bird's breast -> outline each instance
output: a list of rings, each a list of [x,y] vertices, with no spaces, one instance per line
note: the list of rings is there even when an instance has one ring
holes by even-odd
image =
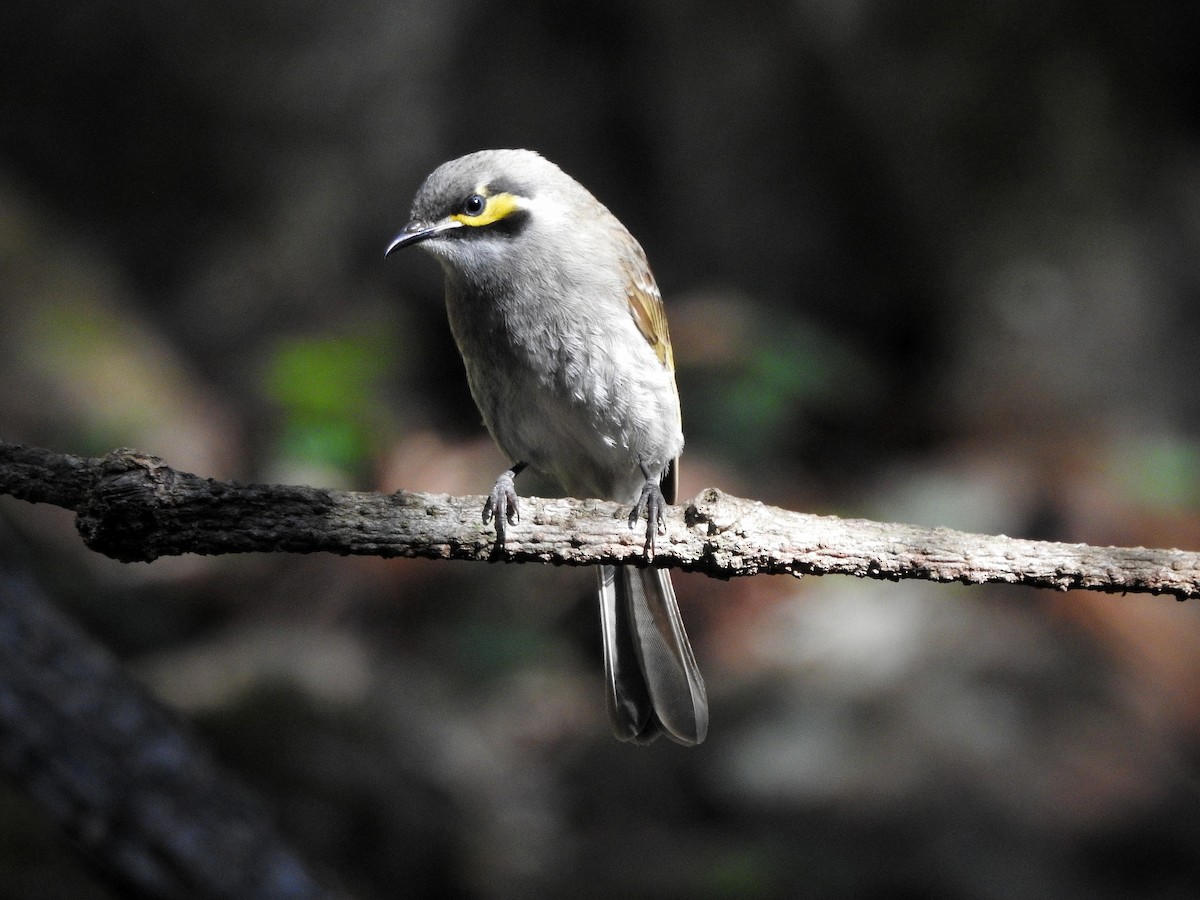
[[[451,328],[464,361],[471,391],[487,428],[512,461],[522,460],[557,479],[571,494],[626,500],[641,487],[640,460],[654,470],[663,467],[683,449],[673,374],[660,363],[629,315],[612,315],[613,310],[588,299],[566,295],[533,298],[494,292],[488,296],[448,285],[447,304]]]

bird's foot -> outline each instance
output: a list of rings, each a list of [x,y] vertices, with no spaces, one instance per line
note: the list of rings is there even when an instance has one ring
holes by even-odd
[[[659,532],[665,532],[665,512],[668,506],[657,478],[648,476],[642,488],[641,495],[631,511],[628,520],[630,528],[634,528],[644,511],[646,522],[646,539],[644,551],[648,557],[654,557],[656,536]]]
[[[486,526],[494,517],[498,545],[502,547],[505,542],[507,524],[516,524],[519,520],[519,506],[514,480],[517,473],[511,468],[499,476],[489,495],[482,512],[482,521]]]

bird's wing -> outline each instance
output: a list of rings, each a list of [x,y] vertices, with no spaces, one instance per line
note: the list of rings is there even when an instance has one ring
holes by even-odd
[[[673,356],[662,297],[650,269],[643,249],[629,238],[629,250],[623,261],[627,297],[631,314],[638,328],[654,350],[660,361],[670,370],[674,370]]]

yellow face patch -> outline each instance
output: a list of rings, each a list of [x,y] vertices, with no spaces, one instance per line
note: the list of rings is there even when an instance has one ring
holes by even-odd
[[[451,215],[450,218],[464,225],[475,227],[484,226],[505,218],[521,208],[520,200],[516,195],[506,192],[490,195],[486,194],[485,189],[481,188],[466,201],[460,211]],[[477,206],[479,211],[475,212]]]

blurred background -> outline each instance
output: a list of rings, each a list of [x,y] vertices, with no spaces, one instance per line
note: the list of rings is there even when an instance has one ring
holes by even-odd
[[[483,493],[506,464],[481,427],[445,322],[438,266],[420,253],[382,259],[423,177],[443,160],[484,147],[534,147],[588,186],[643,242],[668,304],[687,434],[682,497],[709,485],[790,508],[1058,540],[1200,549],[1200,405],[1195,360],[1200,295],[1200,6],[1182,0],[888,4],[878,0],[453,3],[425,0],[215,4],[92,2],[0,6],[0,438],[90,456],[128,445],[207,477],[368,489]],[[1164,599],[828,579],[675,580],[713,706],[709,741],[697,749],[619,745],[606,726],[592,574],[581,570],[322,557],[183,558],[126,566],[85,551],[68,512],[0,498],[0,555],[19,564],[164,701],[188,719],[222,763],[264,797],[304,858],[356,897],[466,897],[1181,898],[1200,888],[1200,607]],[[16,787],[0,787],[0,897],[112,898]]]

